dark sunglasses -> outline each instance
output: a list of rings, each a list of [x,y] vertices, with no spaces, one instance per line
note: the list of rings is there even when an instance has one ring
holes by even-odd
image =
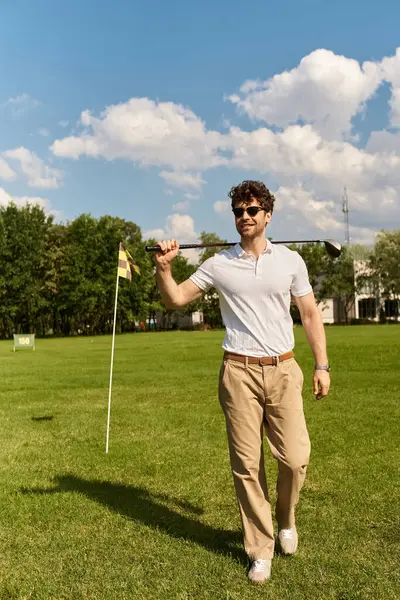
[[[236,207],[232,209],[232,210],[236,218],[241,218],[246,211],[250,217],[254,217],[257,215],[259,211],[263,210],[265,211],[266,209],[262,207],[258,206],[250,206],[246,208]]]

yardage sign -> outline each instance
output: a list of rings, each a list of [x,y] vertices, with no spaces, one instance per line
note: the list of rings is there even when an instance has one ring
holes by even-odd
[[[35,349],[35,334],[13,334],[14,343],[13,350],[15,353],[16,348],[33,348],[34,351]]]

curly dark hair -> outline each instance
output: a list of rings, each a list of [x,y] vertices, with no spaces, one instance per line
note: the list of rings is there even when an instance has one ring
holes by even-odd
[[[258,201],[259,204],[269,212],[273,212],[275,197],[261,181],[246,180],[236,186],[232,187],[228,195],[231,199],[231,204],[232,208],[239,204],[249,204],[254,200]]]

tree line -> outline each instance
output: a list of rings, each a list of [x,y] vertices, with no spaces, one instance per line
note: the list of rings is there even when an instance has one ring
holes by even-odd
[[[39,336],[49,335],[100,334],[111,333],[112,325],[119,242],[123,242],[140,269],[140,275],[133,275],[132,282],[120,278],[119,289],[117,330],[122,331],[135,331],[138,323],[154,323],[156,313],[162,316],[159,325],[169,327],[176,322],[176,313],[166,310],[161,301],[154,277],[154,256],[145,252],[145,244],[153,244],[155,240],[144,240],[140,229],[135,223],[113,216],[94,217],[88,214],[83,214],[64,224],[57,223],[37,205],[18,206],[11,204],[0,207],[0,338],[9,338],[15,333],[35,333]],[[329,258],[321,245],[305,245],[296,249],[301,253],[307,264],[311,281],[318,300],[333,296],[341,298],[349,308],[358,286],[367,284],[375,288],[379,286],[383,294],[389,298],[398,298],[400,294],[400,231],[381,232],[374,248],[370,250],[360,247],[345,249],[339,259]],[[182,312],[189,313],[200,309],[204,315],[204,323],[211,327],[221,326],[217,296],[211,289],[208,294],[185,308]],[[190,276],[198,267],[179,254],[173,265],[173,275],[178,283]],[[358,278],[354,276],[353,258],[356,250],[368,263],[368,271]],[[224,241],[214,233],[201,232],[202,243],[216,243]],[[214,248],[199,252],[199,264],[216,252]]]

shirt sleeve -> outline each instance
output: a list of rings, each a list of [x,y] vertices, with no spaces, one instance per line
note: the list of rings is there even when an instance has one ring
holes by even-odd
[[[306,264],[300,254],[296,253],[297,255],[297,267],[294,274],[292,283],[291,288],[291,295],[298,297],[305,296],[313,291],[312,287],[310,283]]]
[[[214,257],[211,257],[202,264],[199,267],[189,278],[198,287],[203,291],[209,290],[214,284]]]

